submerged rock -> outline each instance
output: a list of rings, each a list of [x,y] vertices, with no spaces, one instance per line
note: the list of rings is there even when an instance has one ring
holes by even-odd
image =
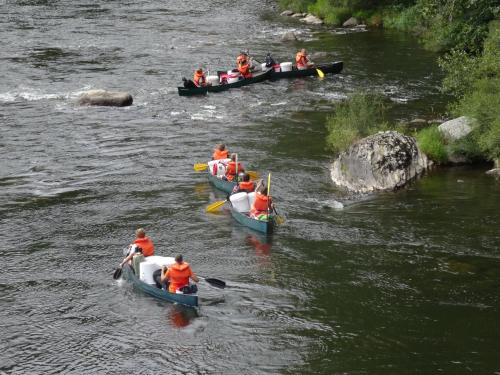
[[[281,38],[281,41],[297,41],[298,39],[294,32],[290,31],[284,33]]]
[[[348,150],[340,154],[331,167],[331,175],[333,182],[337,185],[359,193],[364,193],[379,190],[393,190],[401,187],[430,167],[430,163],[425,154],[420,151],[414,138],[392,131],[378,133],[363,139],[350,146]]]
[[[115,92],[103,90],[90,90],[85,92],[79,97],[77,101],[79,105],[104,106],[119,106],[117,107],[130,106],[133,102],[133,98],[129,93],[123,92]]]

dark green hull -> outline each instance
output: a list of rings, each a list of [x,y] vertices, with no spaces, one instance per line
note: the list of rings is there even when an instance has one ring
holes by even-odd
[[[228,181],[220,179],[208,172],[208,177],[210,182],[218,189],[230,194],[232,193],[233,189],[236,185],[236,182]]]
[[[231,214],[235,220],[241,224],[254,230],[262,233],[269,234],[273,232],[274,224],[274,220],[271,216],[271,221],[265,221],[257,220],[235,210],[231,206]]]
[[[277,72],[273,71],[270,77],[271,80],[286,78],[296,78],[308,76],[318,75],[317,70],[318,68],[325,74],[337,74],[341,72],[343,68],[343,62],[339,61],[341,62],[336,62],[328,64],[319,65],[313,68],[307,69],[299,70],[294,67],[292,71],[286,72]]]
[[[122,277],[126,280],[130,282],[136,287],[142,291],[156,298],[167,301],[191,307],[198,307],[198,298],[197,294],[181,294],[171,293],[158,288],[154,285],[147,284],[139,279],[129,265],[124,265],[122,273]]]
[[[268,71],[256,73],[253,77],[246,79],[240,79],[239,81],[232,83],[222,84],[215,86],[211,86],[191,88],[178,87],[178,92],[180,96],[187,96],[204,95],[210,92],[219,92],[228,90],[232,88],[237,88],[248,85],[268,80],[272,72],[271,68]]]

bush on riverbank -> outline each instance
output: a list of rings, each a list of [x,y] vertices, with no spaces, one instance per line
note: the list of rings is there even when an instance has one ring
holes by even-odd
[[[437,126],[431,126],[433,127],[425,128],[418,132],[416,136],[417,142],[422,152],[423,152],[432,160],[437,163],[441,164],[445,163],[448,159],[448,155],[446,150],[445,143],[444,139],[439,130]]]
[[[341,152],[348,148],[351,144],[357,140],[382,130],[388,130],[388,125],[385,119],[386,108],[382,96],[368,93],[356,93],[350,99],[343,102],[337,106],[335,114],[327,118],[326,126],[328,131],[327,142],[328,147],[335,153]]]

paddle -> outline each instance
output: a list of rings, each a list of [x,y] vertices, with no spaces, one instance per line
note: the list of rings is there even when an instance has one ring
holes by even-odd
[[[209,284],[210,285],[218,288],[223,289],[226,287],[226,283],[222,280],[214,278],[206,278],[199,276],[197,277],[202,280],[203,280]]]
[[[116,269],[113,275],[113,279],[116,280],[117,280],[121,277],[122,271],[122,267],[120,267]]]
[[[284,224],[285,220],[281,215],[279,215],[275,207],[273,205],[273,210],[276,215],[275,218],[277,224],[280,225]]]
[[[318,74],[318,75],[320,78],[324,78],[325,74],[324,75],[323,71],[318,68],[316,68],[316,70]]]
[[[225,201],[218,201],[211,204],[206,208],[206,212],[212,212],[216,211],[219,207],[223,206],[228,200],[223,200]]]

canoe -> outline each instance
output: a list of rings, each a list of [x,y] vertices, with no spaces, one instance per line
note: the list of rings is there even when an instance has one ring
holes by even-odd
[[[236,185],[236,182],[223,180],[213,175],[212,175],[209,170],[208,174],[209,182],[213,184],[216,188],[230,194],[232,193],[233,189]]]
[[[267,80],[270,76],[272,72],[272,69],[268,69],[267,71],[255,73],[251,78],[241,79],[235,82],[231,83],[226,83],[214,86],[209,86],[192,88],[178,87],[178,92],[180,96],[185,96],[204,95],[210,92],[219,92],[228,90],[232,88],[237,88],[251,84],[261,82]]]
[[[194,307],[198,306],[198,294],[181,294],[171,293],[162,289],[157,288],[156,285],[152,285],[142,281],[137,276],[130,265],[127,264],[123,266],[122,277],[126,280],[132,283],[134,287],[136,287],[140,290],[156,298],[167,301],[180,304],[185,306]]]
[[[235,220],[239,222],[239,223],[256,231],[267,234],[271,234],[273,232],[274,224],[274,220],[271,215],[271,220],[267,221],[258,220],[250,217],[249,218],[248,214],[238,212],[231,206],[231,214]]]
[[[319,75],[318,74],[316,69],[320,69],[324,74],[337,74],[341,72],[343,68],[343,61],[338,61],[340,62],[335,62],[327,64],[322,64],[310,69],[298,70],[294,65],[292,71],[284,72],[275,72],[273,69],[270,79],[273,80],[285,78],[295,78],[315,75]]]

